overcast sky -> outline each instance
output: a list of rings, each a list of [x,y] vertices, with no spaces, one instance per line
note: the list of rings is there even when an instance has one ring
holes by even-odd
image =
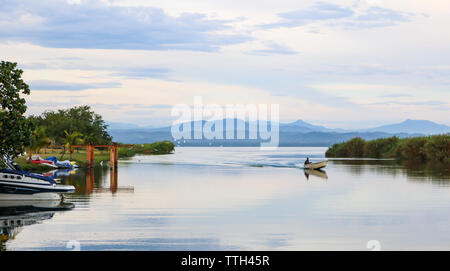
[[[0,59],[18,62],[33,93],[27,98],[30,114],[36,114],[46,110],[88,104],[108,121],[136,123],[142,125],[162,125],[171,123],[170,112],[173,104],[193,104],[193,96],[202,96],[204,104],[275,103],[280,105],[280,121],[287,122],[301,119],[315,124],[345,128],[362,128],[402,121],[406,119],[425,119],[450,125],[450,0],[354,0],[344,1],[253,0],[233,1],[225,0],[103,1],[73,0],[67,1],[45,0],[0,0]]]

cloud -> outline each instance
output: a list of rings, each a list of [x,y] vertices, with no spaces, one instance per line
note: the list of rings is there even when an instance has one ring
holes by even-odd
[[[315,21],[320,21],[350,17],[354,14],[352,9],[333,4],[320,2],[321,3],[317,3],[309,9],[305,10],[298,10],[277,14],[281,21],[276,23],[264,25],[263,28],[295,27],[305,25]]]
[[[273,42],[269,42],[265,44],[267,48],[248,51],[249,54],[262,55],[266,56],[267,55],[291,55],[299,53],[295,51],[286,46],[282,45]]]
[[[398,93],[400,94],[391,94],[378,96],[378,97],[383,98],[403,98],[407,97],[405,98],[413,97],[413,95],[409,94],[404,94]]]
[[[169,74],[171,70],[163,68],[127,68],[120,71],[111,73],[112,76],[117,76],[130,78],[134,79],[147,78],[168,79],[169,79]]]
[[[414,14],[401,12],[375,6],[373,6],[366,9],[362,10],[355,16],[350,21],[341,22],[341,25],[348,28],[369,28],[391,26],[396,25],[402,22],[406,22],[410,21],[410,17],[414,16]]]
[[[324,22],[332,26],[341,26],[345,28],[367,28],[388,26],[397,24],[401,22],[407,22],[415,14],[401,12],[377,6],[364,7],[359,3],[352,6],[341,6],[336,4],[320,2],[308,9],[292,11],[278,14],[279,21],[274,23],[262,25],[261,28],[268,29],[286,27],[290,28],[302,26],[317,22]]]
[[[131,79],[137,79],[152,78],[175,81],[175,80],[170,77],[172,70],[166,68],[151,66],[153,67],[139,66],[128,66],[120,65],[122,66],[100,63],[92,63],[92,61],[85,60],[81,58],[56,58],[44,60],[46,62],[32,62],[20,64],[20,68],[28,70],[40,70],[44,69],[57,70],[74,70],[97,71],[108,71],[111,76],[119,77],[123,77]]]
[[[37,80],[29,82],[30,90],[36,90],[59,91],[78,91],[90,89],[107,88],[118,88],[122,86],[122,84],[118,82],[94,83],[82,83],[66,82],[47,80]]]
[[[442,107],[447,104],[446,103],[442,101],[433,100],[427,101],[420,101],[416,102],[414,101],[408,102],[404,102],[396,100],[391,100],[393,101],[386,101],[371,103],[367,105],[393,105],[393,104],[397,105],[410,106],[438,106]]]
[[[108,4],[103,1],[93,1],[70,4],[65,1],[47,0],[40,1],[24,0],[19,1],[11,0],[3,0],[0,15],[0,40],[11,41],[27,42],[53,48],[121,49],[156,50],[171,50],[218,51],[221,46],[236,44],[251,40],[250,36],[237,33],[229,25],[232,21],[213,19],[198,13],[184,13],[178,16],[170,16],[160,8],[146,7],[121,7]]]

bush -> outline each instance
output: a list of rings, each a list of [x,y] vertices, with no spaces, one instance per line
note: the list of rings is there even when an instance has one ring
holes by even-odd
[[[404,159],[423,161],[427,160],[427,155],[425,149],[425,145],[427,141],[428,140],[424,137],[418,137],[414,138],[410,138],[402,141],[402,142],[399,147],[399,151],[397,151],[397,156],[401,155],[397,158]]]
[[[427,137],[420,137],[399,139],[398,137],[384,138],[368,141],[367,142],[360,138],[354,138],[349,141],[338,144],[335,144],[327,150],[326,157],[356,157],[379,158],[395,158],[403,160],[420,161],[433,160],[446,163],[450,163],[450,134],[438,135]]]
[[[366,142],[366,145],[364,151],[364,157],[373,158],[382,158],[393,157],[392,153],[397,146],[399,142],[399,138],[395,137],[386,138],[382,138]]]
[[[326,152],[326,156],[329,157],[357,157],[361,158],[364,157],[364,153],[365,145],[366,144],[365,140],[359,137],[357,137],[350,140],[350,141],[339,144],[335,144]]]
[[[450,136],[448,135],[439,135],[435,136],[431,136],[425,145],[425,151],[429,159],[436,160],[442,162],[446,161],[446,160],[450,159]]]
[[[345,144],[344,145],[343,151],[348,155],[351,157],[360,158],[364,157],[364,151],[366,143],[365,140],[359,137],[357,137],[352,139]]]
[[[342,145],[343,144],[336,143],[338,144],[335,144],[327,150],[325,155],[327,156],[325,157],[338,157],[338,152]]]
[[[134,155],[135,154],[168,154],[173,152],[175,148],[175,144],[173,142],[169,141],[162,141],[160,142],[156,142],[148,144],[135,144],[133,148],[119,148],[119,157],[130,157]]]

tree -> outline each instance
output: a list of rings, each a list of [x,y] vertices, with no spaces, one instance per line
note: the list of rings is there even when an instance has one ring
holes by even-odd
[[[70,133],[65,130],[64,129],[65,137],[65,147],[68,148],[69,148],[69,156],[71,160],[72,158],[73,150],[72,146],[75,145],[79,144],[83,144],[84,140],[82,138],[83,135],[77,131]],[[64,154],[63,152],[62,157]]]
[[[107,126],[101,116],[94,113],[89,106],[85,105],[83,106],[77,106],[67,109],[63,109],[56,111],[46,111],[40,116],[34,116],[30,117],[37,125],[46,127],[48,136],[57,144],[64,144],[66,136],[65,131],[69,133],[77,132],[81,133],[86,144],[109,144],[113,141],[107,130]]]
[[[25,104],[25,99],[20,95],[29,95],[30,91],[29,87],[22,78],[23,71],[17,68],[17,63],[2,61],[0,64],[0,126],[0,154],[9,156],[13,158],[24,152],[26,146],[30,144],[31,136],[33,129],[31,122],[23,116],[27,108]]]
[[[39,153],[40,149],[45,146],[48,146],[51,142],[50,138],[46,135],[45,127],[41,126],[40,126],[33,131],[30,144],[27,148],[29,153],[29,157],[31,157],[33,152]]]

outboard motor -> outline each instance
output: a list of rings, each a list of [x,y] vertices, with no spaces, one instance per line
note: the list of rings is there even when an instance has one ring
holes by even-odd
[[[5,164],[7,169],[14,170],[22,170],[20,166],[16,163],[15,163],[13,159],[12,159],[8,156],[4,154],[3,156],[3,160]]]

